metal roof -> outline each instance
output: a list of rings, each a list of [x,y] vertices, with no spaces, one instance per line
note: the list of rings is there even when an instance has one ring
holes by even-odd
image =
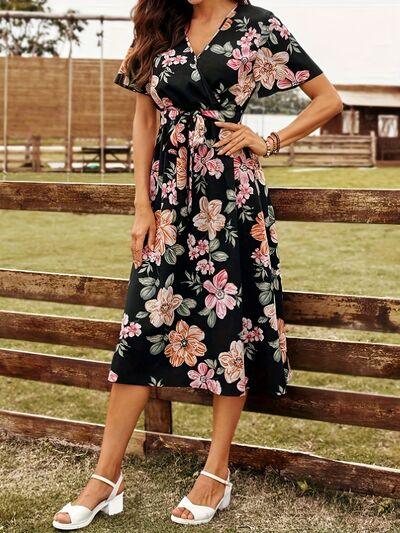
[[[336,84],[335,87],[337,89],[344,104],[350,106],[380,107],[391,108],[400,108],[400,86],[359,85],[342,85]]]

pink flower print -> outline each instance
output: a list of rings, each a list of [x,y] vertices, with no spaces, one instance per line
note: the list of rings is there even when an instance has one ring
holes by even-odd
[[[278,329],[278,325],[276,313],[276,309],[274,304],[270,304],[266,306],[264,306],[263,310],[266,317],[269,318],[269,323],[272,328],[272,329],[276,330]]]
[[[243,328],[247,329],[251,329],[252,327],[252,323],[251,319],[250,319],[243,317],[242,320],[242,324]]]
[[[286,41],[289,38],[290,34],[290,32],[286,26],[282,24],[280,30],[280,36],[283,37]]]
[[[108,381],[113,383],[117,381],[118,377],[118,374],[117,374],[111,370],[110,369],[108,376]]]
[[[204,196],[200,198],[199,204],[200,208],[200,213],[193,218],[193,223],[199,230],[208,232],[209,240],[214,239],[219,231],[225,226],[225,216],[221,214],[222,206],[222,200],[216,199],[210,201]]]
[[[141,326],[139,323],[133,322],[129,322],[129,318],[128,314],[124,313],[123,315],[119,337],[120,339],[129,337],[138,336],[141,334]]]
[[[160,266],[161,262],[161,253],[157,250],[150,250],[149,246],[146,244],[143,249],[142,252],[142,259],[154,263],[159,266]]]
[[[194,235],[192,234],[188,234],[187,240],[188,246],[192,247],[196,245],[196,239]]]
[[[162,255],[165,253],[166,247],[168,245],[172,246],[176,242],[177,232],[177,228],[173,225],[174,216],[174,212],[168,209],[158,210],[154,213],[155,217],[156,225],[156,237],[154,249],[157,252]]]
[[[197,244],[200,255],[204,255],[204,254],[209,252],[209,241],[204,239],[200,239]]]
[[[251,157],[246,157],[246,155],[242,150],[239,155],[234,158],[234,176],[235,180],[239,181],[245,185],[247,185],[250,181],[254,181],[255,176],[254,171],[255,164],[254,163],[254,159]]]
[[[307,70],[298,71],[294,74],[295,73],[288,68],[286,70],[286,77],[278,81],[277,85],[279,89],[285,89],[296,86],[307,80],[310,76],[310,72]]]
[[[178,294],[173,294],[173,289],[169,285],[168,289],[162,288],[159,290],[156,298],[145,302],[145,309],[150,313],[149,318],[150,322],[156,327],[159,327],[164,324],[168,325],[172,325],[174,318],[175,311],[181,304],[183,300],[182,296]]]
[[[227,382],[228,383],[232,383],[238,380],[244,378],[244,356],[245,350],[243,342],[240,340],[238,341],[231,341],[229,352],[221,352],[218,357],[219,362],[220,362],[224,369],[224,376]]]
[[[232,310],[236,303],[235,299],[232,295],[237,294],[238,290],[236,286],[232,283],[228,282],[228,275],[225,269],[213,276],[213,281],[207,280],[203,283],[203,287],[211,293],[205,297],[205,304],[208,309],[213,309],[215,308],[218,318],[223,319],[226,315],[228,309]]]
[[[217,178],[221,177],[222,173],[224,169],[224,165],[220,159],[214,159],[214,148],[209,148],[204,144],[199,147],[199,149],[194,158],[195,162],[194,170],[201,173],[202,176],[205,176],[207,172]]]
[[[163,61],[162,66],[166,67],[167,66],[173,65],[184,64],[187,62],[187,57],[182,55],[178,55],[174,57],[172,56],[171,56],[167,58]]]
[[[280,31],[281,26],[281,22],[275,17],[273,17],[268,20],[269,24],[269,30],[272,31]]]
[[[255,259],[256,264],[261,264],[265,267],[269,267],[271,265],[269,251],[268,245],[268,241],[266,240],[267,241],[263,241],[264,247],[262,251],[260,248],[256,248],[253,253],[252,252],[251,258]]]
[[[168,183],[163,183],[162,188],[162,198],[168,198],[169,203],[173,205],[177,205],[178,201],[177,200],[177,195],[176,182],[172,179],[167,182]]]
[[[192,248],[189,251],[189,259],[194,260],[198,258],[200,254],[199,255],[199,250],[197,246]]]
[[[180,144],[184,143],[186,139],[183,133],[181,133],[185,130],[185,125],[181,123],[177,123],[174,127],[172,132],[170,136],[171,143],[176,147]]]
[[[203,259],[197,263],[196,267],[196,271],[200,271],[203,275],[212,274],[215,272],[214,262]]]
[[[260,36],[256,29],[252,28],[251,27],[239,41],[237,41],[237,44],[242,45],[247,45],[252,43],[252,41],[256,41]]]
[[[211,176],[215,176],[217,179],[220,178],[224,170],[224,165],[221,159],[217,158],[216,158],[207,162],[206,166],[208,171]]]
[[[248,377],[242,377],[238,383],[237,382],[237,387],[240,392],[244,393],[239,396],[243,396],[246,390],[246,386],[248,382]]]
[[[243,184],[239,184],[239,191],[237,195],[236,196],[236,205],[241,206],[243,206],[250,197],[253,192],[253,188],[247,183]]]
[[[266,89],[272,89],[273,86],[276,80],[279,81],[285,79],[287,75],[288,68],[286,64],[289,60],[289,54],[285,51],[278,52],[273,54],[271,50],[263,46],[258,53],[254,65],[254,78],[256,82],[260,82]]]
[[[208,367],[206,363],[202,362],[198,364],[197,370],[190,370],[188,373],[188,377],[193,380],[189,385],[194,388],[207,389],[212,392],[216,394],[221,394],[221,386],[219,382],[213,379],[215,372],[213,369]]]
[[[242,44],[241,49],[237,48],[232,51],[233,59],[230,59],[227,63],[228,66],[234,70],[238,70],[240,74],[249,74],[253,67],[253,62],[256,58],[257,52],[253,50],[251,50],[249,42],[247,42]]]
[[[178,155],[176,161],[176,182],[178,189],[183,190],[187,183],[187,150],[185,146],[181,146],[178,151]]]
[[[264,335],[262,329],[258,326],[253,329],[253,337],[255,342],[261,341],[264,339]]]

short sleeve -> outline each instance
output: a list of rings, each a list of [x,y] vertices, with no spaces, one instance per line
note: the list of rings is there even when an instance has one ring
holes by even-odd
[[[255,81],[259,83],[257,95],[261,97],[269,96],[277,92],[294,88],[324,72],[298,42],[290,31],[274,13],[270,12],[265,19],[259,23],[260,31],[259,44],[254,69]]]
[[[114,79],[114,83],[122,87],[132,91],[137,92],[144,94],[148,94],[146,87],[142,87],[137,85],[134,81],[133,77],[133,73],[128,69],[129,62],[131,58],[135,41],[135,37],[133,40],[127,51],[125,56],[122,62]]]

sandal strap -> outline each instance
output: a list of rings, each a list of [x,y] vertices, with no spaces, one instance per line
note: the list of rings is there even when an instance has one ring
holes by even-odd
[[[229,469],[228,472],[228,478],[226,479],[224,479],[212,473],[208,472],[204,470],[201,470],[200,474],[202,474],[209,477],[226,485],[230,485],[230,480],[229,482],[230,474]]]
[[[92,478],[102,481],[107,484],[111,486],[114,489],[116,484],[110,480],[100,475],[96,474],[92,474],[91,477]]]

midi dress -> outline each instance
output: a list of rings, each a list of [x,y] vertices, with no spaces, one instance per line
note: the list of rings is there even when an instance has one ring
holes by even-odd
[[[140,267],[132,264],[120,329],[108,376],[110,382],[161,387],[189,387],[227,396],[242,396],[247,392],[284,395],[292,375],[287,348],[276,221],[266,181],[258,156],[247,147],[230,156],[218,154],[214,144],[228,132],[214,121],[239,123],[253,94],[261,98],[296,87],[323,72],[276,15],[267,9],[241,4],[233,8],[204,49],[196,57],[186,32],[179,44],[155,56],[149,82],[144,86],[137,86],[127,66],[135,37],[114,79],[119,86],[149,96],[161,114],[151,167],[149,193],[156,224],[156,236],[153,250],[145,243]]]

